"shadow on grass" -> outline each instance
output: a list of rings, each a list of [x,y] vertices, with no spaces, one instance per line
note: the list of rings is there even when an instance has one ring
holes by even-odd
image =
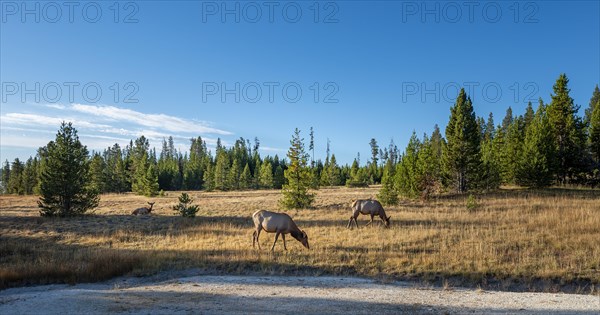
[[[154,215],[143,217],[136,217],[128,215],[90,215],[81,217],[60,219],[36,217],[0,216],[0,288],[35,284],[93,282],[127,274],[150,274],[174,268],[206,268],[218,273],[233,274],[259,273],[259,274],[373,276],[376,272],[341,263],[330,266],[313,266],[311,254],[300,253],[301,258],[292,263],[280,258],[287,254],[276,253],[271,256],[266,252],[250,253],[253,223],[250,216],[208,216],[191,219],[171,216]],[[92,245],[66,244],[61,234],[68,233],[78,237],[117,237],[131,235],[141,238],[152,235],[164,236],[174,234],[182,234],[199,227],[206,233],[217,235],[229,234],[247,238],[248,250],[215,250],[206,248],[194,250],[161,250],[121,249],[111,248],[111,244]],[[568,281],[558,278],[529,278],[473,272],[452,273],[436,272],[409,273],[380,275],[382,279],[425,281],[441,286],[444,280],[451,279],[457,285],[516,291],[556,291],[586,293],[580,288],[589,288],[593,284],[598,285],[598,278]],[[300,228],[346,227],[347,219],[338,220],[297,220]],[[441,224],[456,224],[449,221],[416,220],[400,221],[392,220],[392,229],[400,229],[407,226],[437,226]],[[540,192],[562,196],[568,193],[587,198],[598,198],[600,191],[548,189]],[[332,247],[332,251],[339,253],[356,252],[360,254],[368,252],[366,248],[354,248]],[[431,254],[427,250],[405,248],[407,254]],[[492,193],[485,196],[506,193],[511,194],[538,193],[518,190]],[[220,230],[220,225],[236,227],[231,231]],[[360,223],[361,231],[368,220],[364,215]],[[281,240],[275,250],[281,250]],[[272,233],[267,244],[272,244]]]
[[[90,237],[109,236],[121,233],[125,234],[138,233],[142,235],[162,235],[182,233],[191,228],[204,228],[205,232],[210,232],[219,235],[234,233],[207,227],[222,224],[237,227],[242,230],[252,231],[253,223],[249,217],[224,216],[187,218],[171,216],[159,216],[155,215],[145,216],[117,215],[86,215],[77,217],[61,218],[51,218],[31,216],[27,217],[17,216],[0,216],[0,235],[5,234],[10,230],[17,230],[21,233],[36,234],[36,233],[51,234],[69,233],[75,235]]]
[[[3,235],[0,244],[0,289],[12,287],[42,284],[61,283],[69,284],[102,281],[123,275],[142,276],[153,275],[162,271],[198,268],[219,274],[257,275],[314,276],[353,276],[373,278],[388,282],[401,280],[443,286],[445,281],[451,281],[453,286],[476,287],[509,291],[518,291],[589,293],[591,286],[595,283],[590,279],[579,279],[565,283],[564,279],[556,278],[512,278],[507,276],[474,272],[449,273],[445,272],[424,272],[412,273],[404,272],[392,274],[355,267],[351,261],[331,265],[319,266],[306,263],[312,259],[309,251],[283,251],[279,243],[274,253],[265,248],[261,250],[252,250],[249,242],[248,249],[233,250],[209,249],[181,250],[155,250],[123,249],[62,243],[58,237],[45,238],[24,236],[11,236]],[[352,252],[360,254],[366,253],[364,248],[332,248],[337,252]]]

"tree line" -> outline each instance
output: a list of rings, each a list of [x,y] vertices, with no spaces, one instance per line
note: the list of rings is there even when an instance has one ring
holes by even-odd
[[[253,143],[249,139],[240,138],[230,147],[225,147],[218,138],[214,152],[208,149],[206,141],[199,137],[191,139],[189,151],[183,152],[176,149],[173,138],[164,139],[160,153],[151,147],[145,135],[133,140],[123,149],[118,143],[100,152],[92,152],[88,158],[89,180],[90,186],[99,193],[114,193],[133,192],[140,195],[155,196],[164,191],[189,190],[220,190],[281,189],[287,182],[284,173],[288,167],[286,159],[280,159],[278,155],[264,157],[259,153],[260,141],[255,137]],[[379,177],[370,175],[366,168],[360,168],[357,160],[350,166],[339,166],[335,157],[328,148],[325,162],[312,159],[308,165],[311,176],[310,187],[347,185],[352,186],[366,186],[377,182]],[[42,161],[47,154],[47,146],[38,149],[37,155],[24,162],[17,158],[11,164],[6,160],[1,171],[1,192],[9,194],[40,194],[40,178],[44,167]],[[311,127],[311,141],[310,148],[314,153],[314,133]]]
[[[555,83],[549,104],[540,99],[535,109],[530,102],[523,115],[515,116],[509,106],[503,120],[497,126],[491,113],[486,119],[476,116],[471,98],[462,89],[451,109],[449,121],[444,134],[436,124],[431,134],[419,137],[414,131],[404,151],[400,153],[393,141],[387,147],[381,148],[375,138],[369,141],[371,156],[362,166],[360,154],[348,165],[339,165],[328,141],[325,160],[314,159],[314,129],[310,130],[308,148],[304,149],[304,141],[296,129],[287,158],[259,155],[260,141],[240,138],[228,148],[218,139],[213,153],[201,137],[191,139],[189,150],[184,153],[176,149],[172,137],[163,140],[160,154],[150,147],[148,139],[143,136],[131,141],[124,149],[117,144],[102,151],[86,155],[90,189],[100,193],[119,193],[131,191],[140,195],[155,196],[162,191],[183,190],[207,190],[290,189],[297,191],[325,186],[365,187],[371,184],[383,184],[378,199],[387,204],[395,204],[399,197],[424,198],[432,194],[451,191],[460,193],[496,189],[502,184],[535,187],[570,184],[596,186],[600,181],[600,92],[597,85],[583,117],[578,116],[579,108],[571,97],[566,75],[561,74]],[[52,143],[38,150],[37,155],[24,162],[16,159],[11,163],[5,161],[0,174],[2,192],[12,194],[40,194],[42,189],[40,179],[49,166],[44,160]],[[296,177],[295,183],[285,174],[291,166]]]
[[[539,99],[536,110],[529,102],[523,115],[514,116],[510,106],[500,124],[496,125],[492,113],[486,119],[476,116],[471,99],[462,88],[450,112],[450,118],[443,137],[437,124],[430,136],[418,137],[414,131],[397,164],[390,160],[384,166],[381,191],[377,197],[386,204],[396,204],[399,196],[414,198],[427,198],[430,194],[448,191],[463,193],[469,191],[481,191],[497,189],[501,185],[514,185],[539,188],[555,185],[576,185],[596,187],[600,182],[600,91],[597,84],[582,118],[578,114],[580,108],[570,96],[569,81],[565,74],[561,74],[554,85],[549,104]]]

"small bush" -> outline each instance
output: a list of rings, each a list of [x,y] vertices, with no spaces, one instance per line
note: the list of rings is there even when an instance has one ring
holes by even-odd
[[[180,203],[174,206],[173,205],[173,209],[181,214],[181,216],[185,217],[189,217],[191,218],[195,217],[199,209],[197,205],[192,205],[193,199],[186,193],[182,193],[178,198],[179,202]]]
[[[470,194],[466,200],[466,206],[467,210],[471,211],[475,211],[479,206],[479,205],[476,198],[473,194]]]

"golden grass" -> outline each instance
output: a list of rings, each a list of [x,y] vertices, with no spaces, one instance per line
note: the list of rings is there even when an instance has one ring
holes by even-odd
[[[432,282],[448,287],[467,285],[476,287],[524,290],[591,292],[600,284],[600,191],[551,189],[536,191],[510,189],[479,196],[477,210],[467,210],[465,196],[445,196],[426,202],[403,200],[399,206],[386,208],[393,220],[390,230],[377,226],[364,228],[367,217],[359,218],[360,229],[347,230],[346,225],[350,216],[349,199],[375,196],[379,187],[363,189],[329,188],[318,190],[315,209],[287,211],[308,234],[311,250],[306,250],[294,238],[288,237],[288,251],[284,253],[282,243],[277,243],[274,254],[269,252],[274,234],[261,233],[262,250],[252,248],[252,213],[259,209],[276,209],[280,191],[220,192],[189,192],[201,208],[196,219],[179,218],[171,208],[177,201],[178,192],[169,192],[166,197],[154,198],[156,204],[150,217],[134,217],[130,215],[132,210],[145,204],[146,198],[129,194],[103,195],[99,206],[92,215],[63,219],[43,218],[39,216],[34,196],[0,196],[0,288],[26,284],[97,281],[124,274],[143,275],[171,269],[202,268],[211,272],[241,274],[315,275],[330,274],[374,277],[385,281],[405,279]]]

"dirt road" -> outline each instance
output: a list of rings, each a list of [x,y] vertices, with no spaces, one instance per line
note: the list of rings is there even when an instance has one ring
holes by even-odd
[[[404,283],[381,284],[369,279],[337,277],[223,276],[209,275],[178,278],[169,280],[150,280],[143,278],[122,278],[97,284],[54,285],[9,289],[0,292],[0,314],[156,314],[267,314],[272,313],[289,314],[487,314],[600,314],[600,296],[544,293],[491,292],[465,289],[417,288],[414,284]]]

